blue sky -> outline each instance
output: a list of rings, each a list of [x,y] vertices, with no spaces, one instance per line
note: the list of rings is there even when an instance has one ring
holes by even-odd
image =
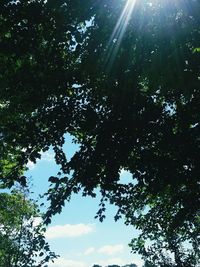
[[[46,234],[47,239],[53,251],[61,256],[54,262],[56,263],[49,264],[49,267],[92,267],[95,263],[104,266],[112,264],[124,265],[130,263],[135,263],[140,267],[142,266],[142,262],[139,256],[131,253],[128,243],[137,235],[137,231],[131,226],[125,226],[122,220],[115,222],[113,218],[116,212],[116,207],[107,204],[106,218],[102,224],[96,219],[93,218],[98,210],[99,198],[82,197],[81,195],[74,195],[69,203],[67,202],[61,214],[54,216],[51,224],[48,228]],[[28,163],[29,171],[27,171],[26,175],[32,177],[33,189],[35,198],[39,194],[43,194],[48,189],[48,177],[57,173],[58,169],[54,162],[54,156],[53,151],[49,150],[48,152],[42,154],[41,160],[38,161],[36,165],[30,162]],[[71,157],[78,147],[72,143],[70,136],[66,136],[65,150],[68,157]],[[130,178],[130,174],[123,170],[120,177],[125,180]]]

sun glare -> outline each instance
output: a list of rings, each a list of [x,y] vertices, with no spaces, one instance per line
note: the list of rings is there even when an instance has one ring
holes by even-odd
[[[108,47],[106,59],[107,70],[109,70],[112,65],[114,59],[121,43],[122,39],[126,29],[127,25],[129,21],[135,5],[136,1],[137,0],[127,0],[124,8],[119,18],[111,36],[108,45]]]

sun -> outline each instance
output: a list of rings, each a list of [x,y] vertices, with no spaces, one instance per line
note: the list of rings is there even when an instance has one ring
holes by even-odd
[[[107,47],[105,59],[105,68],[109,71],[111,68],[122,41],[124,35],[126,31],[127,27],[132,15],[137,2],[141,1],[141,2],[149,7],[157,6],[160,0],[128,0],[124,1],[124,8],[123,8],[115,26],[109,40]]]

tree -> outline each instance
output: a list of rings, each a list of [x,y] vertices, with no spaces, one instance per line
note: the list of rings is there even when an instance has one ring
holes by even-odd
[[[0,45],[0,63],[1,69],[0,84],[1,88],[0,97],[1,137],[1,176],[8,186],[11,186],[14,180],[21,176],[21,171],[27,162],[27,158],[33,161],[39,156],[38,151],[47,149],[52,142],[56,139],[50,134],[49,130],[57,135],[57,139],[60,139],[65,131],[65,126],[69,119],[66,115],[64,120],[63,115],[72,111],[74,106],[73,93],[73,89],[72,85],[76,83],[77,61],[78,57],[75,54],[74,47],[83,42],[84,33],[80,31],[85,24],[84,6],[78,1],[73,1],[73,6],[70,2],[60,1],[42,1],[38,0],[32,1],[23,0],[19,1],[15,1],[5,0],[0,2],[0,22],[1,30],[0,34],[1,38]],[[50,119],[53,110],[62,113],[62,117],[63,122],[60,121],[50,129]],[[28,149],[27,143],[31,143]],[[74,6],[79,7],[74,10]],[[9,165],[6,163],[9,159]]]
[[[108,27],[120,17],[121,6],[117,6],[117,11],[105,2],[104,12],[101,1],[101,11],[94,22],[94,35],[91,35],[91,42],[85,50],[90,50],[83,61],[83,70],[87,69],[88,62],[99,62],[84,74],[89,76],[87,83],[88,88],[94,88],[93,92],[88,97],[89,107],[79,115],[82,131],[78,130],[75,135],[81,144],[81,148],[68,165],[68,170],[73,169],[73,179],[52,180],[55,184],[55,191],[49,190],[52,205],[56,211],[61,210],[54,198],[62,199],[72,192],[84,187],[84,195],[93,194],[93,188],[100,186],[103,195],[102,206],[98,214],[101,220],[104,218],[104,199],[108,199],[119,207],[119,211],[115,219],[125,214],[126,224],[132,224],[142,231],[142,235],[131,243],[133,249],[140,252],[144,258],[148,258],[156,264],[168,264],[180,266],[195,266],[199,260],[199,163],[198,159],[199,151],[199,116],[198,112],[199,94],[198,70],[199,66],[199,54],[194,52],[200,41],[196,31],[198,18],[197,12],[200,8],[198,1],[173,3],[167,1],[160,3],[158,7],[152,7],[143,3],[137,3],[123,39],[121,42],[111,69],[105,71],[105,51],[109,51],[106,42],[112,34],[112,28]],[[120,184],[119,171],[122,167],[133,174],[133,183],[126,185]],[[169,250],[175,258],[171,260],[163,251]],[[155,243],[147,249],[147,239]],[[191,245],[192,250],[183,247],[188,241]],[[138,25],[139,15],[144,21],[142,25]],[[68,191],[65,190],[65,180],[68,184]],[[106,27],[101,26],[106,22]],[[140,28],[140,31],[134,30]]]
[[[170,251],[174,257],[171,263],[175,266],[195,266],[199,260],[199,152],[200,147],[199,142],[199,67],[200,59],[198,49],[200,41],[199,30],[199,17],[200,5],[198,0],[162,1],[158,2],[106,0],[102,1],[88,1],[84,4],[79,1],[60,1],[56,3],[52,1],[36,1],[2,2],[1,27],[4,31],[1,43],[3,50],[1,60],[4,71],[2,75],[1,105],[0,114],[5,117],[2,123],[3,179],[9,186],[17,177],[20,182],[21,172],[28,160],[34,161],[40,157],[40,151],[46,151],[51,144],[55,152],[55,160],[61,167],[60,175],[50,178],[52,185],[48,193],[51,206],[47,213],[46,222],[49,222],[51,215],[60,212],[65,200],[70,199],[71,193],[76,193],[83,189],[83,195],[95,196],[94,189],[99,187],[102,194],[102,207],[97,214],[101,221],[104,217],[105,206],[104,202],[108,200],[119,207],[116,219],[125,215],[125,222],[136,226],[142,233],[140,237],[131,243],[133,250],[137,251],[154,264],[166,264],[169,260],[164,251]],[[80,149],[68,162],[63,149],[65,132],[71,134],[80,145]],[[119,173],[122,167],[133,174],[133,181],[129,184],[121,184]],[[21,44],[28,43],[28,49],[21,56],[16,55],[16,47],[9,44]],[[36,21],[30,15],[37,6],[40,11]],[[192,249],[184,252],[183,247],[189,241]],[[30,38],[25,36],[26,26],[31,33]],[[151,245],[148,249],[146,242],[149,238]],[[14,24],[8,23],[15,17]],[[5,162],[9,162],[8,168],[5,167]],[[14,57],[7,56],[14,53]]]
[[[27,199],[25,195],[21,191],[15,190],[11,193],[0,193],[0,257],[1,266],[10,267],[29,267],[44,266],[48,261],[52,260],[57,257],[53,252],[51,252],[48,244],[45,240],[44,232],[46,227],[41,223],[37,225],[35,224],[35,220],[39,215],[37,207],[32,201]]]

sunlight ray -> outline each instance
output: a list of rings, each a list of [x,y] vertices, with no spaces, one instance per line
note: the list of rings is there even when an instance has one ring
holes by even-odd
[[[119,49],[122,39],[127,27],[129,21],[133,10],[135,5],[136,0],[127,0],[127,1],[123,10],[112,33],[112,34],[108,43],[107,53],[106,54],[106,58],[105,62],[107,71],[109,71],[112,66],[114,60]]]

